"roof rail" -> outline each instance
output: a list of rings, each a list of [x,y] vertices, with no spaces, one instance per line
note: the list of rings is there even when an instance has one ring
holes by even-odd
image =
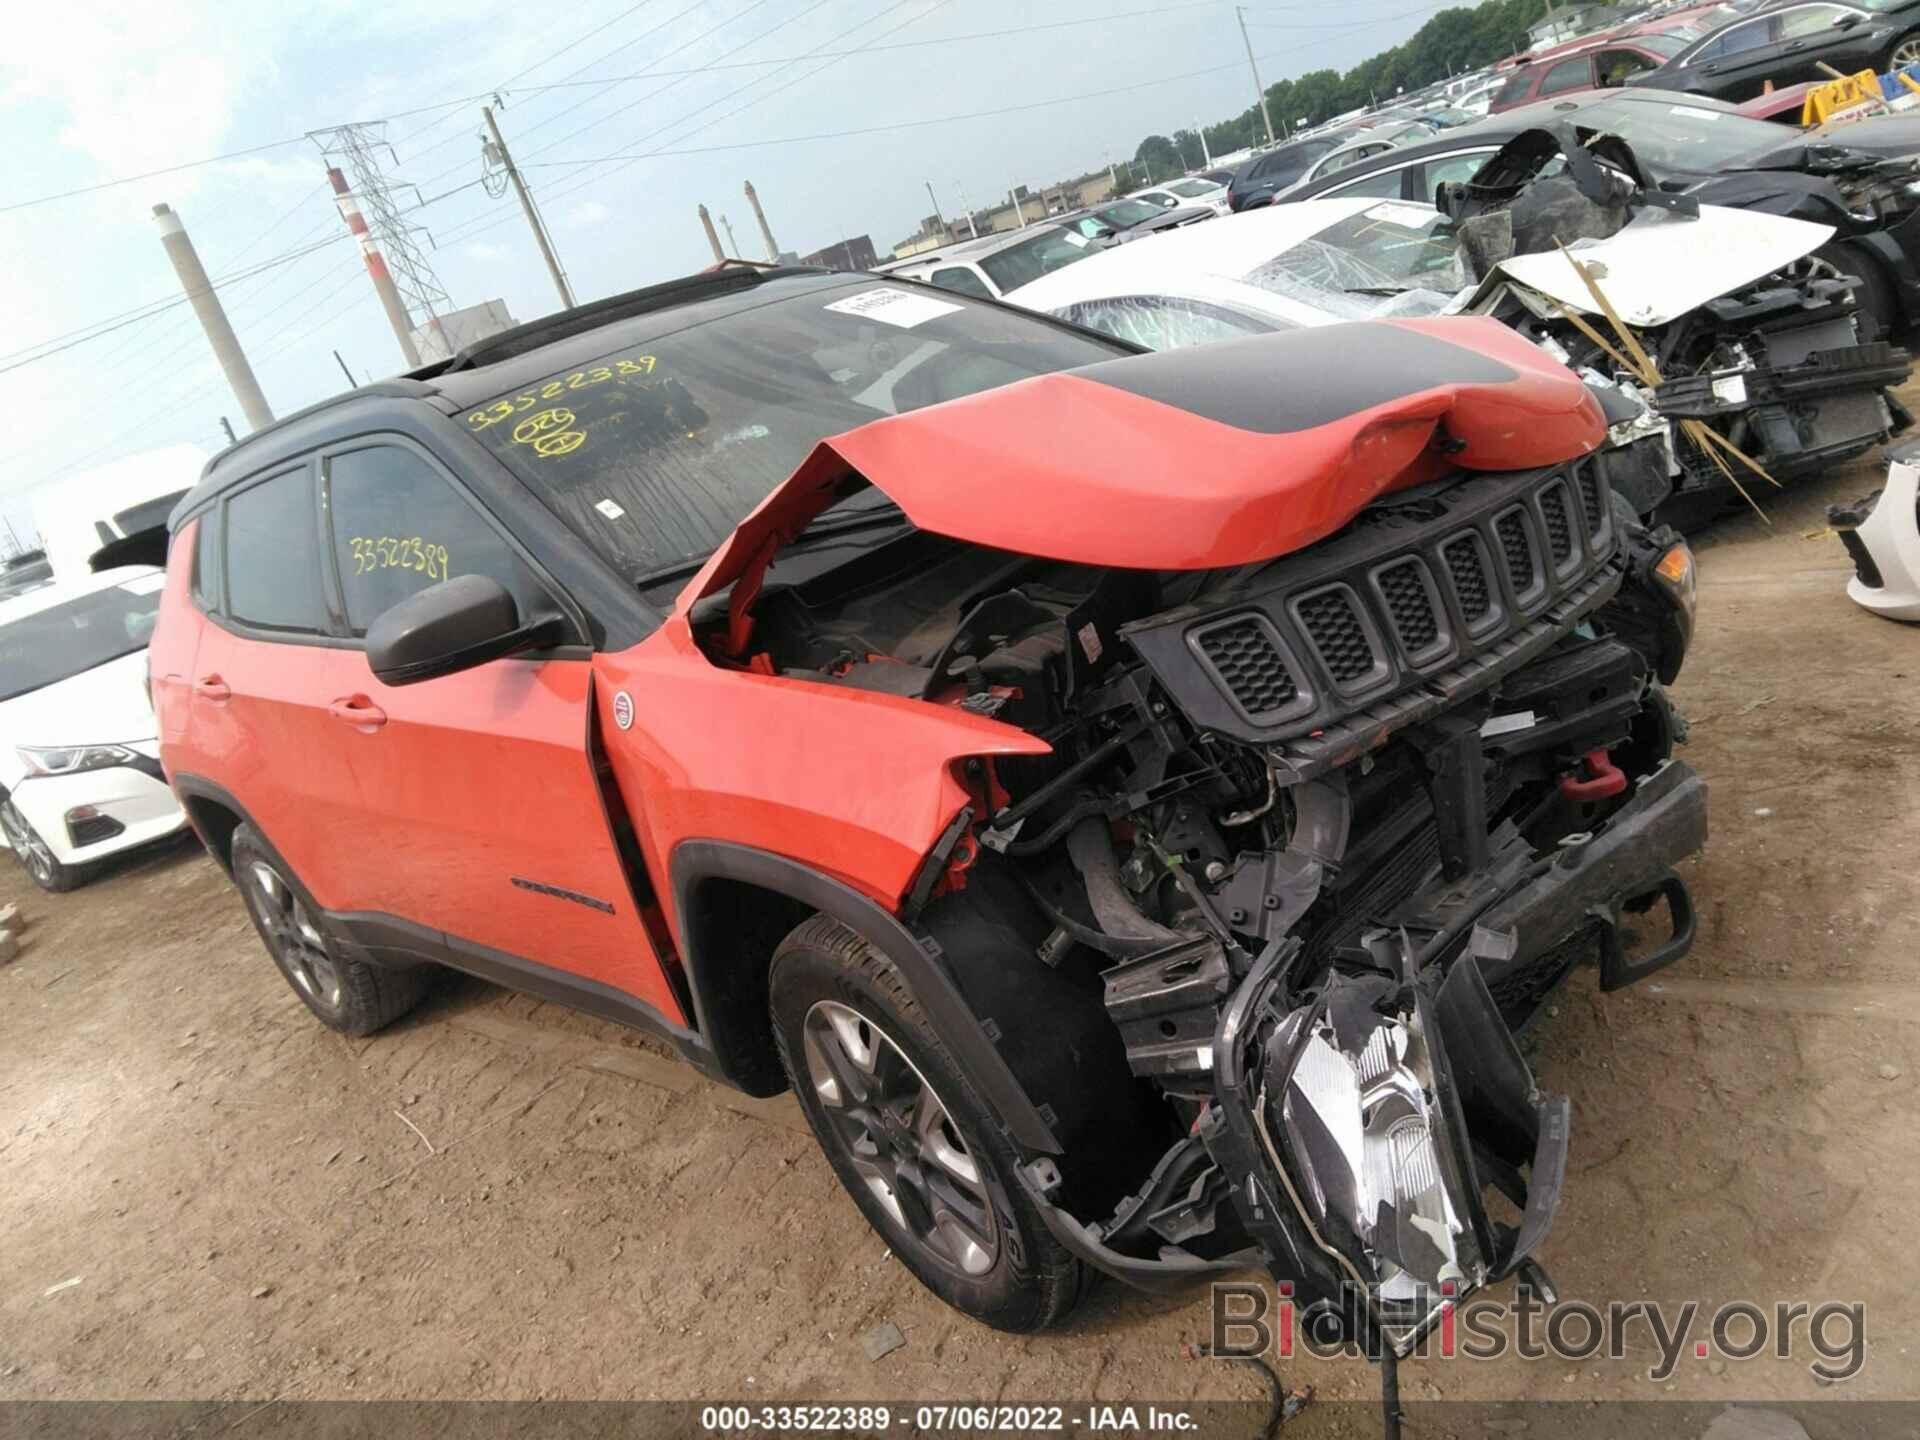
[[[300,421],[338,406],[363,398],[422,398],[438,393],[437,387],[423,382],[421,372],[374,382],[341,392],[279,418],[239,439],[213,456],[205,470],[210,471],[224,458]]]
[[[790,275],[831,273],[819,267],[752,265],[721,268],[675,279],[578,306],[486,337],[465,348],[450,359],[409,373],[411,379],[426,380],[445,374],[457,373],[517,356],[550,343],[595,329],[614,321],[667,308],[710,294],[723,294],[756,286],[767,280]]]

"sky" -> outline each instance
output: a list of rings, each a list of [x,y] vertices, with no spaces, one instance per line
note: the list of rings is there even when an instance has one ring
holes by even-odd
[[[335,349],[359,381],[397,373],[405,362],[327,190],[315,128],[385,119],[382,165],[412,215],[437,281],[456,307],[500,299],[523,322],[560,305],[516,202],[480,186],[480,106],[498,93],[497,119],[542,208],[580,302],[691,272],[712,260],[695,206],[729,218],[741,255],[765,258],[741,185],[753,181],[781,249],[804,253],[865,233],[883,256],[930,212],[927,183],[947,215],[1130,156],[1141,137],[1228,118],[1254,93],[1232,3],[1065,0],[1055,7],[995,0],[583,0],[578,5],[332,0],[236,7],[226,0],[66,1],[12,14],[0,77],[0,375],[13,425],[0,459],[0,515],[25,539],[39,493],[71,493],[95,467],[162,445],[223,446],[222,415],[244,434],[245,421],[188,306],[138,313],[182,295],[150,212],[166,202],[186,224],[224,305],[271,407],[281,416],[346,387]],[[1410,35],[1441,2],[1362,0],[1340,7],[1276,0],[1245,7],[1263,83],[1325,67],[1344,69]]]

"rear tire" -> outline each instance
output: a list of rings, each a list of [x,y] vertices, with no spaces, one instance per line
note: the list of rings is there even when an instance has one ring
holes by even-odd
[[[71,891],[86,882],[91,873],[91,866],[70,865],[58,859],[30,823],[9,798],[0,803],[0,829],[4,829],[8,843],[30,877],[41,889],[55,893]]]
[[[324,1024],[347,1035],[364,1036],[384,1028],[414,1008],[427,990],[431,972],[425,967],[399,969],[380,967],[349,957],[317,925],[318,907],[287,865],[250,824],[242,823],[233,833],[230,852],[233,877],[246,900],[248,912],[268,952],[294,992]]]
[[[1089,1278],[1080,1262],[1048,1232],[1038,1207],[1013,1174],[1019,1159],[891,962],[850,929],[826,916],[813,916],[790,933],[775,951],[770,978],[770,1011],[780,1056],[806,1118],[834,1170],[864,1216],[921,1283],[952,1307],[995,1329],[1023,1334],[1047,1328],[1073,1310]]]

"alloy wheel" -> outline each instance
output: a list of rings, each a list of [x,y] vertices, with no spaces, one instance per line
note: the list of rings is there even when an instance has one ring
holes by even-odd
[[[249,864],[247,895],[268,937],[269,948],[291,982],[308,999],[327,1010],[337,1010],[342,1002],[342,981],[340,968],[328,951],[326,941],[313,924],[305,906],[285,880],[271,865],[256,859]]]
[[[1892,51],[1892,68],[1897,71],[1920,63],[1920,35],[1902,40]]]
[[[8,843],[36,881],[44,886],[51,884],[54,872],[55,858],[45,843],[10,800],[0,805],[0,828],[4,828]]]
[[[823,999],[810,1007],[803,1024],[803,1044],[809,1077],[843,1153],[891,1221],[938,1263],[972,1277],[992,1270],[999,1250],[998,1220],[981,1170],[936,1091],[887,1035],[851,1006]]]

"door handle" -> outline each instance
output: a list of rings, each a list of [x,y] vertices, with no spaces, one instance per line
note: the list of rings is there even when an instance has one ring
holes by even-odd
[[[202,677],[193,684],[193,691],[196,696],[218,703],[224,703],[231,698],[231,689],[218,675],[214,674]]]
[[[368,731],[384,725],[387,720],[387,714],[364,695],[355,695],[338,699],[329,704],[328,713],[333,718]]]

